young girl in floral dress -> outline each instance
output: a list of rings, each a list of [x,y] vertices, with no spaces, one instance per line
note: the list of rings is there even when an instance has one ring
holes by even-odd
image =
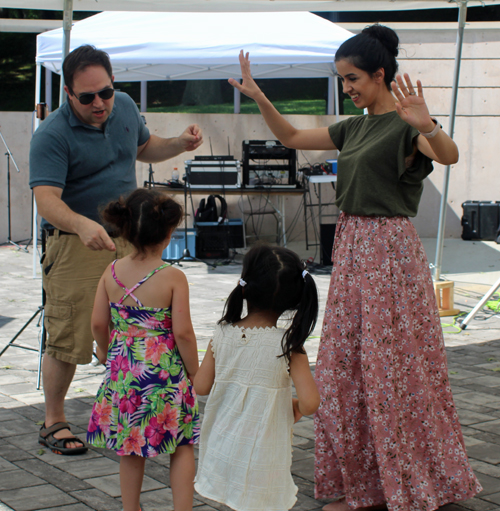
[[[97,343],[97,354],[100,361],[106,364],[105,378],[98,392],[89,423],[87,441],[96,447],[113,449],[120,457],[120,481],[124,511],[140,511],[140,495],[146,459],[164,453],[170,453],[170,476],[175,511],[189,511],[192,507],[194,474],[195,470],[193,446],[199,439],[199,420],[197,400],[191,382],[198,368],[197,344],[190,317],[188,283],[182,271],[162,262],[161,256],[182,216],[182,207],[172,199],[157,191],[138,189],[127,198],[110,203],[103,213],[104,220],[118,231],[135,249],[132,254],[114,262],[104,272],[97,289],[92,318],[92,330]]]

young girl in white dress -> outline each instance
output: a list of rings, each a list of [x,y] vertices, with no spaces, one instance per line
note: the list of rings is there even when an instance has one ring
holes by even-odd
[[[195,378],[195,390],[200,395],[210,394],[206,405],[201,434],[198,469],[195,481],[195,489],[200,495],[224,504],[238,511],[286,511],[295,504],[297,489],[290,472],[292,457],[292,425],[304,415],[313,414],[319,405],[319,396],[303,345],[315,326],[318,310],[318,299],[315,283],[296,254],[285,248],[260,245],[251,249],[244,258],[242,274],[238,284],[228,298],[222,319],[218,323],[203,362]],[[287,330],[275,326],[285,311],[294,311],[293,317]],[[292,380],[299,399],[292,399]],[[244,301],[246,301],[248,313],[242,318]]]

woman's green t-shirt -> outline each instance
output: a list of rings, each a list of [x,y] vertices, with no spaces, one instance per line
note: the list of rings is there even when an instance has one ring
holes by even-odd
[[[416,216],[423,189],[423,181],[433,170],[432,160],[418,151],[412,156],[415,150],[414,141],[419,132],[400,118],[395,110],[386,114],[354,116],[329,127],[329,133],[333,142],[340,152],[338,159],[338,172],[336,192],[336,204],[340,210],[348,214],[374,216]]]

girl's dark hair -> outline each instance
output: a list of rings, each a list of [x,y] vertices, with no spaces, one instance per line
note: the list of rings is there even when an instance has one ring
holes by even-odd
[[[388,89],[391,90],[391,83],[394,79],[398,68],[396,58],[398,54],[399,39],[396,33],[392,29],[378,24],[374,24],[365,28],[361,33],[354,36],[347,40],[340,46],[335,55],[335,61],[344,60],[348,60],[356,67],[372,75],[382,67],[385,72],[384,80]]]
[[[289,361],[292,352],[304,353],[303,345],[315,327],[318,311],[318,298],[316,286],[314,280],[310,274],[302,275],[305,265],[293,251],[282,247],[273,247],[265,245],[256,245],[244,256],[241,278],[247,283],[243,288],[240,284],[231,292],[225,305],[223,316],[219,322],[235,323],[241,319],[243,308],[243,300],[246,299],[249,312],[253,309],[272,311],[280,314],[291,309],[296,311],[291,324],[284,334],[282,342],[283,354]]]
[[[174,200],[163,193],[150,189],[137,189],[128,196],[109,203],[102,212],[102,217],[105,223],[113,227],[119,236],[123,237],[131,243],[139,252],[143,252],[145,247],[157,245],[166,239],[168,235],[181,221],[183,217],[182,206]]]

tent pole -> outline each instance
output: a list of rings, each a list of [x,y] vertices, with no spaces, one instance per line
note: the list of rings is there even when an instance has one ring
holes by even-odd
[[[467,0],[458,0],[459,8],[459,23],[457,37],[455,63],[449,126],[448,134],[452,139],[454,134],[454,130],[459,79],[464,30],[466,22],[467,10]],[[446,165],[444,175],[443,190],[441,202],[437,238],[436,254],[434,268],[434,281],[439,281],[441,276],[442,256],[444,240],[444,234],[450,173],[450,165]]]
[[[41,97],[41,69],[42,65],[39,63],[36,64],[35,85],[35,108],[34,108],[36,111],[36,106],[40,103]]]
[[[47,104],[47,108],[48,112],[52,112],[52,72],[47,68],[45,68],[45,103]]]
[[[37,269],[39,260],[37,252],[38,234],[37,209],[36,201],[32,193],[32,212],[33,217],[32,219],[33,229],[32,236],[33,250],[32,263],[33,279],[37,278]],[[35,113],[37,109],[37,105],[40,103],[41,97],[41,72],[42,64],[36,64],[35,87]],[[32,122],[32,133],[38,128],[40,121],[35,114],[33,115]]]
[[[332,115],[337,111],[334,111],[334,94],[336,91],[335,82],[335,78],[329,75],[328,80],[327,103],[326,115]]]
[[[241,95],[240,91],[236,88],[234,88],[234,112],[235,114],[239,114],[241,109]],[[239,83],[241,83],[241,80],[238,80]]]
[[[142,112],[146,112],[147,110],[147,81],[141,81],[140,84],[140,111]]]
[[[62,53],[61,68],[65,58],[69,53],[70,47],[70,40],[72,24],[73,8],[73,0],[64,0],[63,25],[63,42]],[[64,84],[64,78],[62,72],[61,75],[60,88],[59,107],[65,101]]]
[[[335,75],[334,80],[335,108],[336,122],[340,122],[340,113],[339,92],[339,79]]]

